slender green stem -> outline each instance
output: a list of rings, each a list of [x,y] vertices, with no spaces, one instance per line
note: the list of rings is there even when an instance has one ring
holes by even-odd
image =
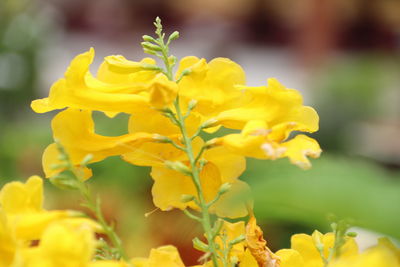
[[[126,254],[123,248],[122,243],[120,239],[114,230],[113,227],[109,225],[105,219],[101,209],[100,198],[94,199],[87,185],[84,181],[83,169],[75,169],[72,163],[68,154],[65,150],[63,146],[56,140],[57,147],[60,153],[60,160],[62,160],[65,165],[66,170],[67,170],[72,174],[70,177],[75,180],[75,187],[80,193],[83,197],[86,203],[82,203],[82,206],[84,206],[91,210],[94,214],[97,221],[101,226],[107,236],[110,240],[114,248],[118,254],[118,259],[122,258],[125,262],[129,264],[129,259]]]
[[[124,261],[129,262],[129,259],[124,250],[120,239],[114,230],[113,227],[109,225],[105,219],[101,209],[99,197],[95,200],[92,196],[86,184],[80,182],[79,190],[83,196],[86,202],[85,205],[87,207],[94,213],[95,217],[110,240],[113,246],[117,251],[119,255],[118,257],[122,258]]]
[[[196,188],[198,196],[198,200],[202,215],[201,222],[207,239],[210,252],[213,264],[216,267],[218,267],[217,250],[215,242],[215,238],[213,234],[212,229],[211,220],[209,212],[209,208],[205,199],[201,183],[200,177],[200,173],[196,163],[196,158],[195,158],[191,142],[192,140],[187,132],[185,123],[180,107],[179,102],[179,98],[178,96],[175,102],[175,107],[178,120],[180,124],[180,129],[183,137],[184,143],[186,149],[186,153],[189,159],[191,170],[192,170],[191,177]]]

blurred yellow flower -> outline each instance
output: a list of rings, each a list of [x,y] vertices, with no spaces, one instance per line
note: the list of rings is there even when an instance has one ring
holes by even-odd
[[[324,267],[324,262],[317,248],[316,240],[323,245],[323,254],[325,258],[329,257],[330,250],[333,248],[335,239],[333,233],[322,234],[317,231],[315,231],[312,236],[305,234],[296,234],[291,237],[291,249],[285,249],[281,250],[276,253],[281,259],[282,265],[286,267],[302,267],[301,263],[305,267]],[[340,259],[347,259],[358,255],[358,247],[354,239],[350,237],[346,237],[346,242],[341,248]],[[334,256],[331,260],[335,260]]]
[[[9,224],[16,239],[21,240],[34,240],[39,239],[43,231],[50,223],[73,215],[73,213],[66,211],[47,211],[43,209],[43,180],[37,176],[31,176],[25,184],[18,182],[11,182],[5,185],[0,192],[0,205],[7,218]]]
[[[148,258],[132,258],[131,263],[136,267],[157,267],[161,266],[166,267],[185,267],[180,257],[177,249],[174,246],[169,245],[163,246],[155,249],[151,249],[150,254]]]

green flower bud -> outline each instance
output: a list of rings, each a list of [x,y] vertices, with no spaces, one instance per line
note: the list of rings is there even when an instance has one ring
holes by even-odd
[[[181,196],[181,201],[184,203],[186,203],[194,200],[196,198],[192,195],[189,195],[185,194]]]
[[[179,161],[165,161],[165,163],[164,163],[167,168],[177,171],[185,175],[190,176],[192,175],[191,169],[187,166],[186,165]]]
[[[168,42],[170,42],[179,38],[179,33],[178,31],[174,31],[169,37]]]

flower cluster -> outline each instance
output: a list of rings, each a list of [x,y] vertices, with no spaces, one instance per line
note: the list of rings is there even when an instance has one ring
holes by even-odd
[[[53,84],[49,96],[32,102],[32,109],[39,113],[62,109],[52,120],[54,143],[47,147],[43,155],[44,174],[56,185],[79,190],[86,202],[85,206],[94,212],[97,222],[88,219],[76,218],[68,211],[45,211],[41,208],[42,196],[42,180],[36,177],[29,179],[26,185],[15,183],[7,185],[0,195],[0,260],[6,259],[2,266],[134,266],[152,267],[161,266],[184,267],[176,247],[166,246],[151,250],[148,258],[129,258],[123,251],[121,241],[102,216],[100,203],[93,200],[85,182],[92,174],[89,164],[117,155],[131,164],[151,167],[151,176],[154,181],[152,192],[154,205],[162,211],[178,208],[191,218],[202,224],[206,240],[193,239],[194,248],[204,252],[200,266],[283,267],[399,266],[397,249],[384,239],[375,249],[359,254],[355,241],[342,230],[326,235],[315,232],[312,236],[296,235],[292,237],[292,248],[273,253],[267,246],[253,213],[251,200],[237,197],[250,189],[239,177],[246,170],[246,157],[270,160],[288,158],[290,162],[304,169],[312,167],[308,157],[319,157],[321,150],[317,141],[300,132],[311,133],[318,130],[318,115],[314,109],[304,105],[300,92],[284,87],[277,79],[269,78],[265,86],[253,87],[246,85],[244,72],[238,64],[226,58],[217,58],[210,61],[191,56],[183,58],[178,64],[176,57],[169,55],[169,44],[180,35],[175,31],[166,40],[158,17],[155,23],[157,37],[143,36],[144,51],[161,59],[166,67],[159,67],[154,59],[145,58],[137,62],[118,55],[106,57],[94,77],[89,70],[94,58],[93,48],[73,59],[63,77]],[[118,136],[105,136],[98,134],[92,116],[93,111],[101,111],[111,119],[119,113],[129,114],[128,133]],[[104,233],[114,246],[100,249],[102,243],[94,238],[95,231]],[[242,220],[232,224],[222,218],[239,218],[249,216],[247,224]],[[215,133],[219,136],[208,140],[203,137]],[[367,265],[378,260],[380,265]],[[173,74],[173,69],[177,64],[177,72]],[[222,129],[230,133],[224,135]],[[39,241],[38,246],[31,241]]]
[[[130,61],[121,56],[108,56],[101,65],[95,77],[90,74],[89,68],[94,56],[94,49],[90,50],[74,58],[63,77],[52,86],[49,97],[33,101],[31,106],[35,112],[46,112],[57,109],[66,109],[57,114],[52,121],[53,135],[64,147],[77,167],[86,155],[92,154],[92,162],[100,161],[109,156],[120,155],[124,160],[136,165],[152,167],[151,175],[154,180],[153,193],[154,204],[162,210],[174,208],[184,209],[188,207],[195,208],[196,204],[192,201],[184,203],[180,200],[182,195],[196,195],[195,185],[182,173],[171,167],[171,163],[180,162],[188,166],[189,159],[185,152],[172,144],[191,146],[195,155],[199,155],[197,162],[205,162],[200,174],[206,200],[210,201],[215,197],[221,184],[228,183],[240,190],[246,187],[245,183],[237,180],[246,168],[245,156],[261,159],[273,159],[288,157],[291,162],[303,168],[312,166],[306,156],[318,157],[322,149],[315,140],[301,133],[292,138],[288,138],[293,131],[313,132],[318,129],[318,116],[313,108],[303,105],[301,96],[298,91],[286,88],[275,79],[268,79],[268,86],[250,87],[245,85],[245,73],[239,65],[227,58],[216,58],[207,63],[206,60],[191,56],[181,60],[174,80],[170,80],[155,64],[154,60],[146,58],[138,62]],[[111,117],[121,112],[130,114],[129,133],[119,136],[110,137],[97,134],[92,117],[92,111],[100,111]],[[53,176],[60,171],[51,168],[52,164],[58,163],[58,152],[55,143],[46,148],[43,157],[43,165],[47,177]],[[226,135],[206,142],[199,135],[201,131],[215,132],[221,127],[240,130],[240,132]],[[167,115],[177,114],[176,105],[177,97],[181,114],[186,114],[185,123],[185,130],[190,137],[190,144],[186,144],[179,125]],[[214,209],[217,214],[224,217],[241,217],[248,214],[244,206],[235,210],[230,214],[216,203]],[[92,175],[88,168],[86,172],[87,178]]]

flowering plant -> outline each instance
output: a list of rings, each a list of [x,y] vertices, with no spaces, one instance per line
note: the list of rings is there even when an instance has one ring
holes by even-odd
[[[150,167],[153,181],[152,194],[154,205],[162,211],[180,209],[189,217],[203,225],[205,240],[197,237],[193,240],[194,248],[205,253],[198,266],[288,266],[398,266],[398,250],[386,239],[367,252],[359,253],[352,233],[348,233],[348,224],[343,221],[333,224],[333,232],[324,235],[316,231],[310,236],[302,234],[292,236],[292,249],[282,249],[275,253],[269,249],[254,215],[251,199],[238,197],[249,191],[249,186],[239,178],[246,168],[246,157],[270,160],[286,157],[294,164],[304,169],[312,167],[308,157],[319,157],[321,150],[317,141],[300,132],[312,133],[318,130],[318,115],[312,107],[305,106],[298,91],[286,88],[274,78],[269,79],[266,86],[252,87],[245,85],[245,73],[238,64],[226,58],[217,58],[210,61],[191,56],[183,58],[178,64],[176,57],[169,54],[169,44],[180,36],[174,31],[167,39],[162,29],[161,20],[156,18],[156,37],[144,35],[143,51],[162,60],[164,67],[158,66],[153,58],[145,58],[138,62],[131,61],[122,56],[107,56],[94,77],[88,70],[95,56],[93,48],[73,59],[63,78],[54,83],[47,98],[32,101],[32,109],[39,113],[62,109],[52,120],[54,143],[47,147],[43,155],[43,167],[46,177],[59,188],[79,190],[84,199],[84,205],[94,213],[94,219],[83,218],[81,213],[70,211],[43,211],[42,180],[36,176],[29,179],[25,184],[14,182],[5,186],[0,193],[0,256],[2,266],[184,266],[176,248],[170,245],[152,249],[148,258],[129,258],[117,234],[102,214],[100,201],[93,197],[85,181],[93,175],[89,164],[117,155],[131,164]],[[112,118],[121,112],[129,114],[128,133],[113,137],[96,134],[92,111],[100,111]],[[232,133],[206,140],[206,133],[217,133],[222,128],[231,129]],[[95,232],[105,234],[108,241],[95,239]],[[38,244],[32,245],[34,240],[40,240]],[[226,219],[235,219],[234,224]],[[177,72],[172,73],[177,64]]]

